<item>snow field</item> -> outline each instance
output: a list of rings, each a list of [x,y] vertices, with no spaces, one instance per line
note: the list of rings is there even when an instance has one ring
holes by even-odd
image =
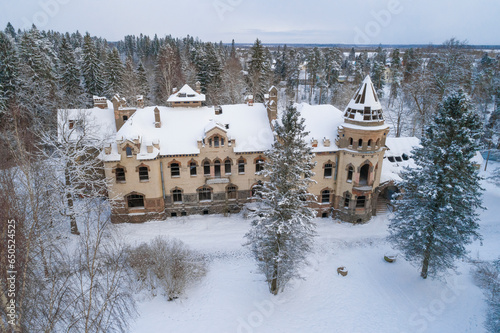
[[[116,226],[128,244],[139,244],[161,234],[179,238],[190,247],[207,255],[210,261],[207,275],[196,285],[191,287],[184,297],[170,303],[162,295],[155,298],[138,295],[139,318],[131,324],[131,331],[139,333],[168,332],[218,332],[252,333],[329,332],[485,332],[483,325],[486,306],[482,292],[474,283],[471,273],[473,266],[469,261],[458,262],[458,274],[451,273],[441,280],[421,279],[418,270],[399,257],[393,265],[382,260],[385,253],[394,253],[385,241],[387,216],[380,216],[363,225],[353,225],[326,219],[316,219],[318,236],[315,241],[315,252],[310,258],[310,264],[301,271],[306,280],[295,280],[278,296],[270,295],[263,275],[259,273],[248,249],[242,246],[250,222],[238,214],[227,217],[214,215],[181,217],[141,224],[122,224]],[[493,260],[500,254],[500,227],[498,223],[500,189],[485,180],[484,206],[489,209],[481,213],[481,233],[484,237],[483,246],[477,241],[470,246],[470,259]],[[339,266],[345,266],[349,272],[345,278],[336,273]],[[496,169],[500,163],[491,163],[488,171]]]

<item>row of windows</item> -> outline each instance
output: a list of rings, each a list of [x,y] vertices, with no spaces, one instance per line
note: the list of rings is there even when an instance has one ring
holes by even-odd
[[[125,172],[125,168],[117,167],[115,171],[116,182],[126,182]],[[138,169],[140,181],[149,181],[149,172],[148,167],[139,167]],[[180,177],[180,163],[170,163],[170,169],[171,177]],[[213,165],[214,175],[216,177],[221,177],[222,173],[222,165],[220,160],[216,160]],[[232,164],[231,160],[224,160],[224,175],[232,175]],[[202,166],[204,176],[211,176],[211,165],[209,161],[204,161]],[[245,159],[241,159],[237,161],[238,174],[245,174]],[[189,162],[189,172],[191,176],[197,176],[197,163],[192,161],[193,162]],[[256,160],[255,169],[255,173],[262,171],[264,166],[264,160],[260,158]]]
[[[349,146],[351,149],[354,144],[354,140],[351,136],[349,139]],[[371,139],[369,139],[367,143],[367,148],[371,148],[373,143],[373,140]],[[363,146],[363,139],[359,139],[357,143],[358,143],[357,147],[359,148]],[[375,143],[375,147],[378,147],[380,143],[380,139],[377,139]]]
[[[366,196],[358,196],[356,199],[356,208],[364,208],[365,206],[366,200]],[[351,200],[351,195],[350,193],[346,193],[344,200],[344,208],[349,208]]]

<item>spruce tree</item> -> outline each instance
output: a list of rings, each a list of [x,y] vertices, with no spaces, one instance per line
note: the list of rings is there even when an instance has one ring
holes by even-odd
[[[59,82],[59,92],[62,106],[66,108],[77,108],[84,107],[85,101],[84,91],[81,86],[80,71],[75,58],[73,50],[67,39],[63,36],[59,54],[58,70],[59,74],[58,80]]]
[[[9,99],[13,98],[15,94],[17,84],[18,76],[18,60],[16,48],[14,40],[6,34],[0,31],[0,83],[3,87],[2,90],[4,93],[4,98]]]
[[[481,124],[479,117],[472,109],[463,91],[458,91],[444,99],[432,124],[427,129],[419,147],[412,151],[416,167],[404,170],[401,175],[402,180],[399,185],[403,194],[401,200],[397,201],[395,214],[389,225],[389,239],[408,261],[420,265],[422,279],[454,268],[454,261],[463,257],[467,254],[465,246],[480,237],[478,230],[478,214],[476,210],[481,207],[481,195],[480,178],[471,160],[476,153]]]
[[[284,289],[286,285],[291,279],[300,277],[299,270],[306,262],[307,255],[312,251],[313,238],[315,234],[314,211],[308,205],[315,197],[307,192],[307,188],[312,182],[314,164],[311,149],[305,142],[305,138],[308,133],[304,131],[304,121],[295,107],[291,106],[284,111],[280,122],[275,122],[275,139],[272,149],[266,153],[267,160],[261,173],[265,177],[266,181],[256,189],[255,197],[259,205],[254,217],[250,231],[246,235],[251,250],[257,262],[258,268],[264,273],[271,293],[276,294]]]
[[[266,56],[266,50],[258,38],[253,45],[250,50],[251,55],[251,59],[249,64],[249,68],[248,75],[250,83],[250,87],[253,95],[256,102],[264,102],[264,94],[266,94],[268,88],[268,80],[270,73],[270,65],[268,60]]]
[[[93,96],[103,96],[105,83],[104,85],[102,63],[98,56],[95,44],[88,32],[84,38],[82,50],[82,70],[84,81],[85,88],[87,93]]]
[[[148,98],[150,92],[150,88],[149,85],[146,71],[141,61],[140,61],[136,69],[137,79],[138,89],[138,93],[144,97],[144,98],[145,103]]]
[[[122,93],[124,71],[124,67],[117,49],[113,48],[112,50],[108,51],[106,59],[104,71],[104,75],[106,86],[106,95],[111,98],[118,93]]]

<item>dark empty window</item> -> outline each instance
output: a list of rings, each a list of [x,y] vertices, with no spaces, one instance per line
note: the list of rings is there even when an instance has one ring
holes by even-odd
[[[127,146],[126,149],[126,156],[128,157],[132,157],[132,148]]]
[[[403,153],[402,156],[403,160],[407,161],[408,159],[409,161],[409,156],[405,153]]]
[[[219,142],[219,138],[220,137],[216,136],[214,138],[214,147],[219,147],[220,141]]]
[[[349,138],[349,145],[352,146],[353,144],[353,138]]]
[[[236,199],[237,191],[236,187],[234,186],[228,186],[227,189],[227,198],[230,199]]]
[[[125,170],[122,168],[116,168],[115,171],[116,177],[116,181],[119,182],[125,182],[126,178],[125,177]]]
[[[328,213],[327,212],[323,212],[322,214],[322,218],[327,218],[328,217]]]
[[[139,180],[142,181],[147,181],[149,180],[149,176],[148,169],[147,167],[139,167]]]
[[[224,164],[225,170],[225,174],[231,174],[232,170],[230,169],[232,169],[231,162],[230,160],[226,160]]]
[[[209,176],[210,174],[210,163],[209,161],[205,161],[203,164],[204,174],[205,176]]]
[[[329,203],[330,201],[330,192],[329,190],[325,190],[321,192],[321,202],[324,203]]]
[[[365,206],[366,197],[364,196],[359,196],[357,199],[356,204],[356,208],[364,208]]]
[[[333,166],[331,163],[326,163],[324,166],[324,177],[329,178],[332,176]]]
[[[128,116],[127,115],[123,115],[122,119],[124,120],[122,121],[127,121],[128,120]]]
[[[360,139],[358,141],[358,147],[362,147],[363,145],[363,141],[364,140]]]
[[[187,216],[187,212],[186,211],[182,211],[181,214],[181,216]]]
[[[172,191],[173,202],[182,202],[182,191],[178,189]]]
[[[199,200],[202,201],[211,200],[211,189],[207,187],[203,187],[198,190],[199,198]]]
[[[208,209],[204,209],[206,210],[203,210],[203,215],[208,215],[209,214],[209,210]]]
[[[371,147],[372,143],[372,141],[373,140],[369,139],[367,145],[369,147]]]
[[[196,176],[197,174],[197,166],[195,162],[190,162],[190,175],[192,176]]]
[[[400,156],[396,156],[395,159],[397,162],[402,162],[402,158]]]
[[[369,172],[370,166],[367,164],[366,164],[362,166],[360,170],[359,180],[359,184],[362,185],[366,185],[368,182]]]
[[[389,156],[388,159],[390,162],[395,162],[395,160],[394,156]]]
[[[259,172],[263,170],[264,166],[264,160],[259,158],[259,159],[256,160],[256,168],[255,172]]]
[[[345,196],[344,201],[344,206],[345,208],[349,208],[351,195],[348,192]]]
[[[177,217],[177,213],[175,212],[171,212],[171,217]]]
[[[242,174],[245,173],[245,161],[243,159],[239,159],[241,160],[238,160],[238,173]]]
[[[347,177],[347,181],[350,182],[352,181],[354,170],[352,166],[349,166],[348,171]]]
[[[217,160],[214,163],[214,173],[215,177],[220,178],[221,176],[221,162]]]
[[[180,175],[180,167],[178,163],[173,163],[170,165],[171,169],[171,176],[174,177],[179,177]]]
[[[144,207],[144,195],[132,194],[128,196],[127,197],[128,208],[139,208]]]

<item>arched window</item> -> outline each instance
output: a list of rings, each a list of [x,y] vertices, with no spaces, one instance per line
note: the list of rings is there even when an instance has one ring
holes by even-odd
[[[144,196],[139,194],[131,194],[126,197],[127,205],[130,208],[143,208],[144,206]]]
[[[321,202],[324,203],[330,203],[330,191],[328,190],[323,190],[321,193]]]
[[[353,138],[351,138],[353,137],[349,138],[349,146],[352,146],[353,144]]]
[[[366,164],[362,166],[360,170],[359,184],[362,185],[367,185],[368,181],[370,166],[369,164]]]
[[[363,144],[363,140],[361,139],[359,139],[358,142],[358,148],[362,148]]]
[[[179,163],[171,163],[170,167],[171,169],[171,176],[174,177],[179,177],[180,175],[180,167]]]
[[[139,167],[138,172],[139,170],[139,180],[142,181],[148,181],[149,179],[148,167],[146,167],[142,166],[144,167]]]
[[[260,158],[258,158],[255,163],[256,163],[255,167],[255,171],[256,173],[262,171],[264,167],[264,159]]]
[[[349,182],[351,182],[353,178],[354,168],[351,166],[348,167],[347,180]]]
[[[379,147],[380,141],[380,139],[377,139],[375,145],[377,147]]]
[[[190,175],[192,176],[196,176],[197,174],[197,166],[196,162],[192,161],[189,164],[190,171]]]
[[[125,182],[126,180],[125,176],[125,172],[124,168],[116,168],[115,170],[116,178],[116,182]]]
[[[227,195],[227,199],[232,200],[237,198],[237,190],[236,186],[232,185],[228,185],[230,186],[227,186],[226,191]]]
[[[344,208],[349,208],[351,195],[349,194],[351,193],[347,193],[345,194],[344,203]]]
[[[178,189],[176,189],[172,191],[172,199],[174,203],[182,202],[182,190]]]
[[[357,199],[356,204],[356,208],[363,208],[365,207],[366,197],[364,196],[358,196]]]
[[[207,176],[211,175],[210,174],[210,162],[208,161],[204,161],[203,164],[204,175]]]
[[[327,163],[325,164],[324,165],[324,177],[326,178],[330,178],[332,177],[333,169],[333,164],[331,163]]]
[[[126,156],[128,157],[132,157],[133,154],[132,149],[131,147],[127,146],[126,149]]]
[[[230,159],[226,159],[224,163],[225,170],[225,174],[228,175],[230,175],[232,172],[232,163]]]
[[[369,138],[367,145],[368,148],[371,148],[372,142],[371,138],[370,140]]]
[[[220,178],[221,176],[221,162],[219,160],[215,160],[217,161],[214,161],[214,173],[215,177]]]
[[[218,148],[220,144],[219,137],[220,136],[216,136],[213,138],[214,146],[215,147],[217,147]]]
[[[197,190],[198,192],[199,197],[199,201],[206,201],[211,200],[212,196],[212,192],[211,188],[204,186]]]
[[[244,174],[245,172],[245,160],[242,158],[241,157],[238,161],[238,173],[240,174]]]

